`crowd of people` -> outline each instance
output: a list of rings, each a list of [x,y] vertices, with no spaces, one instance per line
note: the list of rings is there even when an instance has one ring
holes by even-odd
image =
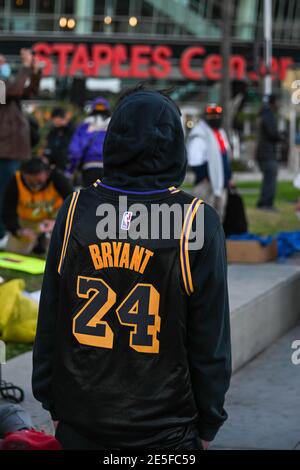
[[[41,73],[30,50],[21,50],[21,61],[22,65],[15,78],[11,78],[11,70],[4,56],[0,56],[0,78],[6,82],[6,104],[0,106],[0,249],[23,254],[42,254],[46,252],[56,216],[63,201],[72,191],[75,185],[88,186],[103,176],[103,144],[110,117],[110,106],[108,101],[101,97],[95,99],[90,103],[88,116],[76,128],[64,108],[53,108],[51,115],[51,124],[39,157],[32,158],[32,146],[37,144],[39,140],[38,127],[33,119],[22,111],[21,100],[37,95]]]
[[[50,127],[40,152],[40,158],[32,158],[32,146],[37,144],[39,137],[38,127],[33,119],[22,111],[21,99],[37,96],[41,72],[30,50],[22,49],[20,55],[22,65],[15,77],[11,78],[11,69],[4,56],[0,55],[0,79],[6,82],[7,103],[0,106],[0,248],[24,254],[33,253],[40,254],[46,251],[56,215],[61,204],[75,186],[87,187],[103,176],[103,145],[111,113],[109,101],[99,96],[89,104],[89,113],[79,125],[75,126],[66,109],[58,106],[51,111]],[[222,107],[216,104],[212,104],[205,107],[203,115],[188,135],[186,145],[189,166],[194,176],[194,195],[203,199],[215,208],[223,222],[225,218],[230,194],[234,188],[231,167],[231,148],[228,137],[222,126]],[[263,175],[260,197],[256,207],[265,210],[274,210],[274,200],[276,191],[277,163],[275,146],[282,138],[277,128],[276,115],[276,100],[273,94],[261,109],[256,159]]]
[[[44,277],[33,357],[33,394],[51,414],[59,444],[51,438],[50,446],[62,445],[63,449],[206,449],[227,417],[223,402],[231,377],[231,356],[226,251],[223,227],[229,198],[234,187],[231,168],[230,142],[222,126],[222,107],[216,104],[207,105],[203,115],[185,140],[179,108],[168,95],[141,86],[127,92],[119,101],[112,118],[109,101],[99,96],[90,103],[88,116],[75,127],[64,108],[53,108],[50,128],[39,156],[33,158],[31,146],[36,137],[36,127],[22,110],[21,99],[37,94],[41,72],[31,51],[21,50],[22,66],[14,79],[10,79],[10,69],[4,57],[0,57],[0,75],[7,83],[7,103],[0,107],[0,248],[23,254],[47,252],[50,238],[51,242]],[[123,232],[107,243],[101,240],[102,258],[98,247],[96,210],[103,201],[109,201],[118,211],[120,193],[126,193],[132,202],[141,200],[148,206],[161,202],[170,206],[175,201],[180,207],[189,206],[181,226],[181,238],[134,240],[131,244],[123,242]],[[273,154],[274,144],[279,138],[271,99],[261,113],[261,126],[257,156],[264,178],[260,208],[272,208],[276,175]],[[1,446],[12,446],[17,442],[41,439],[22,410],[2,410],[2,416],[8,416],[6,428],[0,432]],[[204,249],[189,250],[190,231],[195,228],[196,213],[202,204],[205,212]],[[193,195],[177,190],[185,179],[187,163],[186,154],[194,177]],[[141,270],[131,268],[140,264],[143,253],[148,254]],[[15,428],[15,417],[23,415],[21,428]],[[112,261],[112,249],[118,250],[119,263]],[[75,186],[88,187],[83,191],[72,192]]]

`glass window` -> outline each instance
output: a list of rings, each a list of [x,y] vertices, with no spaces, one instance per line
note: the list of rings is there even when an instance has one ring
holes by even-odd
[[[103,0],[95,0],[94,7],[94,15],[104,15],[105,1]]]
[[[143,1],[141,11],[141,16],[144,17],[152,17],[154,12],[154,8],[145,1]]]
[[[51,0],[38,0],[37,3],[37,12],[40,13],[46,14],[47,13],[54,13],[55,2]]]
[[[74,7],[75,1],[73,0],[63,0],[62,3],[62,13],[67,14],[73,14],[74,12]]]
[[[117,1],[116,10],[115,12],[117,16],[128,16],[129,12],[129,0],[121,0]]]
[[[30,0],[11,0],[11,9],[14,11],[22,13],[23,12],[28,12],[30,8]]]

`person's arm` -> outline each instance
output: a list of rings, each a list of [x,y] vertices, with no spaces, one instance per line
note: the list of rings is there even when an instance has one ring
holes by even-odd
[[[24,97],[25,97],[29,98],[38,94],[40,82],[42,74],[42,70],[35,67],[32,67],[31,71],[30,82],[29,86],[25,89]]]
[[[231,374],[231,357],[230,324],[227,282],[227,265],[224,233],[219,218],[213,209],[206,205],[204,221],[206,234],[203,248],[191,255],[192,265],[192,275],[194,291],[189,298],[188,315],[188,332],[187,345],[191,380],[199,416],[198,427],[200,436],[203,441],[209,441],[213,440],[219,428],[226,419],[227,415],[223,407],[226,392],[229,386]]]
[[[82,124],[78,126],[73,135],[68,149],[69,163],[67,173],[68,175],[72,176],[79,165],[83,155],[85,146],[84,135],[84,125]]]
[[[52,177],[53,183],[56,189],[63,199],[65,199],[72,193],[73,189],[72,183],[70,181],[64,174],[63,172],[58,169],[54,169],[52,173]]]
[[[30,79],[31,75],[31,68],[29,67],[22,67],[17,74],[14,80],[9,80],[6,84],[6,94],[8,98],[20,98],[24,95],[26,82]]]
[[[18,192],[17,182],[15,177],[13,177],[6,190],[4,199],[3,204],[2,216],[4,225],[9,232],[16,235],[20,227],[19,220],[17,212],[18,198],[19,197]]]
[[[51,239],[44,276],[39,307],[39,311],[37,329],[33,352],[33,363],[32,386],[33,393],[36,399],[42,403],[43,408],[49,411],[53,419],[55,419],[55,413],[53,407],[52,382],[54,351],[56,320],[56,316],[58,309],[60,282],[60,278],[58,269],[63,240],[68,209],[72,197],[68,197],[59,211]]]
[[[187,149],[188,160],[188,164],[193,167],[194,166],[201,166],[206,164],[207,162],[207,143],[204,139],[202,135],[194,135],[188,140]]]

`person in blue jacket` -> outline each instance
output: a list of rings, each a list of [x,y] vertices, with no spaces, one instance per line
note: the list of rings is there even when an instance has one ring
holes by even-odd
[[[92,101],[90,114],[77,128],[71,140],[69,148],[69,163],[66,175],[72,178],[76,170],[80,169],[82,172],[82,178],[83,186],[89,186],[102,177],[103,169],[103,145],[107,129],[110,119],[110,105],[106,99],[99,97]]]

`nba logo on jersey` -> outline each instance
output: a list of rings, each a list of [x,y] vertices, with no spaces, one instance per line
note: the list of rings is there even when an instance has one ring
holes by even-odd
[[[124,212],[122,219],[121,225],[121,229],[124,230],[128,231],[129,230],[132,217],[132,212],[126,211],[128,212]]]

